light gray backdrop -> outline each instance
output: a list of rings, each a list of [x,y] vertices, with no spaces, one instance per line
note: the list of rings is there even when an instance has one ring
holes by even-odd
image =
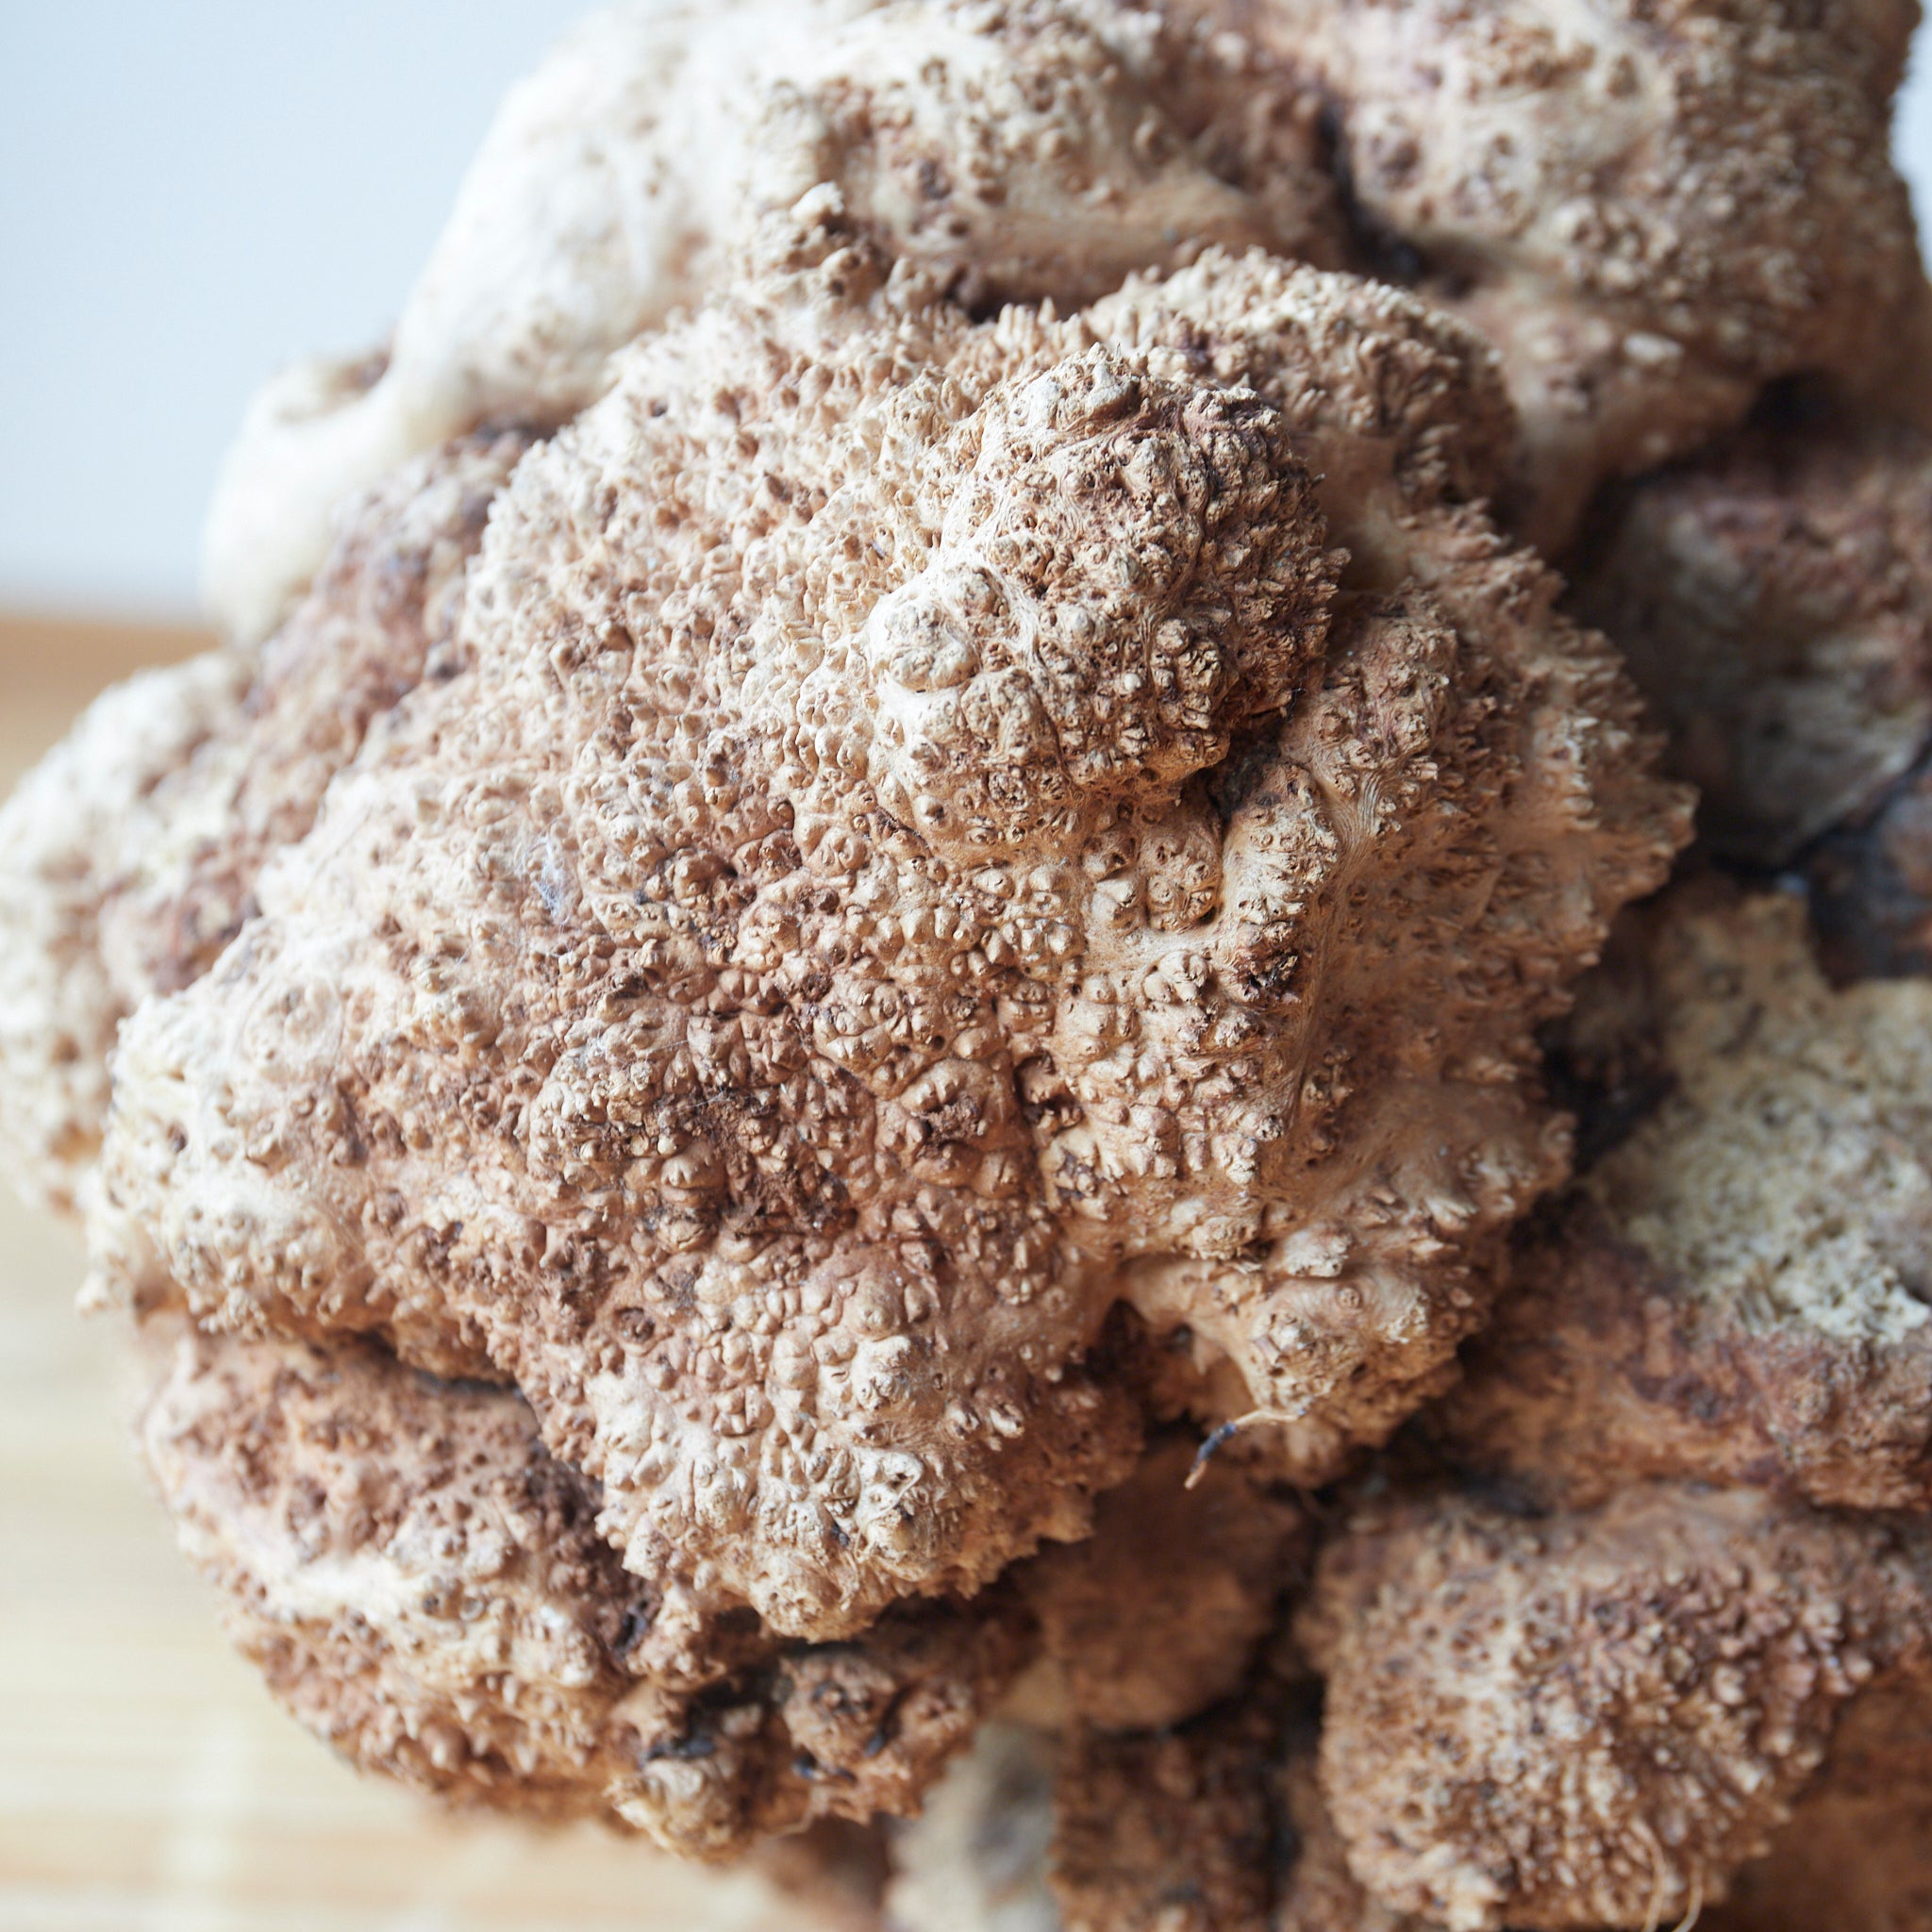
[[[310,350],[348,351],[379,341],[425,254],[499,94],[586,6],[581,0],[331,0],[325,7],[251,0],[0,0],[0,608],[175,616],[192,610],[198,519],[222,449],[254,384],[279,364]],[[1922,40],[1920,68],[1903,104],[1898,145],[1928,227],[1932,219],[1932,43]]]

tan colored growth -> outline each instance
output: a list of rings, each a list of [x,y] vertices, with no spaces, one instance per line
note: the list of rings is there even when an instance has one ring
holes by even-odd
[[[1830,416],[1755,428],[1704,460],[1665,472],[1633,488],[1576,587],[1575,607],[1615,635],[1671,736],[1670,763],[1703,791],[1699,829],[1715,853],[1757,866],[1793,866],[1808,878],[1831,965],[1842,974],[1925,972],[1932,957],[1932,441],[1905,424]]]
[[[1673,1925],[1724,1895],[1735,1867],[1763,1851],[1823,1759],[1840,1707],[1886,1670],[1922,1668],[1927,1631],[1927,1554],[1922,1526],[1903,1547],[1882,1524],[1845,1522],[1780,1507],[1757,1492],[1635,1486],[1591,1514],[1524,1517],[1447,1494],[1367,1509],[1329,1552],[1301,1634],[1326,1679],[1320,1776],[1355,1875],[1384,1903],[1459,1932]]]
[[[1126,1472],[1141,1402],[1106,1334],[1121,1302],[1158,1338],[1176,1399],[1208,1424],[1263,1413],[1279,1472],[1315,1480],[1441,1384],[1503,1226],[1561,1170],[1562,1140],[1533,1091],[1534,1034],[1621,900],[1656,880],[1679,828],[1603,645],[1553,614],[1555,581],[1465,501],[1499,460],[1507,421],[1474,347],[1404,296],[1274,262],[1218,256],[1063,322],[1022,309],[975,325],[934,283],[893,274],[823,194],[735,294],[637,344],[606,399],[549,443],[486,440],[423,459],[358,512],[308,601],[227,688],[243,695],[156,766],[111,871],[70,867],[49,919],[75,958],[126,934],[121,976],[49,988],[103,1037],[127,1007],[92,1225],[97,1295],[310,1348],[382,1342],[434,1374],[514,1383],[653,1607],[623,1664],[671,1745],[690,1742],[689,1696],[740,1669],[741,1624],[817,1642],[857,1637],[904,1598],[979,1590],[1040,1541],[1085,1533],[1089,1494]],[[660,1756],[691,1790],[633,1792],[596,1728],[577,1794],[702,1851],[808,1816],[729,1754]],[[1232,1679],[1273,1591],[1244,1584],[1135,1707],[1183,1714]],[[412,1768],[388,1731],[331,1716],[325,1656],[288,1693],[365,1758]],[[42,1150],[77,1185],[99,1118],[63,1088],[73,1131]],[[1093,1623],[1075,1585],[1040,1600],[1047,1635]],[[915,1802],[879,1770],[839,1802],[860,1811]],[[456,1758],[502,1756],[486,1711]],[[11,875],[45,876],[26,838]]]
[[[119,1311],[145,1352],[139,1437],[239,1643],[310,1726],[358,1761],[459,1803],[593,1816],[700,1857],[771,1857],[843,1919],[902,1932],[1649,1932],[1707,1907],[1727,1932],[1787,1932],[1820,1860],[1869,1837],[1855,1932],[1906,1932],[1926,1774],[1932,1091],[1926,982],[1833,986],[1796,900],[1701,881],[1652,892],[1690,832],[1612,644],[1567,614],[1557,575],[1507,533],[1585,534],[1574,609],[1602,614],[1640,664],[1677,767],[1708,786],[1706,850],[1801,868],[1828,911],[1826,964],[1912,964],[1932,871],[1921,865],[1926,464],[1917,431],[1857,413],[1921,341],[1923,283],[1887,121],[1913,9],[1901,0],[735,0],[628,6],[594,17],[510,99],[380,355],[293,372],[264,395],[209,524],[221,651],[107,697],[0,814],[0,1132],[26,1184],[88,1223],[94,1306]]]
[[[1924,329],[1923,280],[1907,194],[1888,158],[1887,109],[1918,8],[1908,0],[1776,0],[1742,8],[1683,0],[1552,5],[1546,0],[1180,0],[1180,8],[1242,29],[1324,90],[1357,230],[1376,261],[1471,320],[1497,347],[1524,426],[1523,515],[1539,541],[1562,542],[1598,481],[1655,467],[1742,418],[1767,378],[1820,373],[1862,392],[1907,372]]]
[[[1035,0],[993,7],[973,0],[645,0],[594,13],[506,102],[384,353],[370,359],[301,365],[270,383],[254,403],[218,489],[206,537],[205,586],[224,624],[250,638],[269,630],[326,554],[331,508],[412,454],[494,418],[556,425],[608,388],[612,352],[729,280],[757,221],[821,185],[837,190],[856,225],[892,255],[934,271],[968,304],[1047,298],[1074,307],[1115,288],[1129,271],[1190,260],[1207,243],[1258,244],[1326,266],[1341,260],[1332,191],[1319,161],[1315,101],[1254,52],[1208,49],[1149,9]]]
[[[1799,900],[1680,888],[1637,929],[1655,1040],[1634,1026],[1661,1102],[1583,1181],[1569,1203],[1518,1248],[1511,1294],[1469,1355],[1466,1376],[1431,1424],[1452,1455],[1556,1495],[1595,1502],[1633,1478],[1671,1474],[1721,1482],[1784,1483],[1821,1502],[1868,1507],[1925,1507],[1932,1491],[1932,983],[1877,981],[1833,992],[1814,965]]]

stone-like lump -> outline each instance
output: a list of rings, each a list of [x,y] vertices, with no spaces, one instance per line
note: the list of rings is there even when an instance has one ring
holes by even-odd
[[[1554,581],[1453,494],[1500,409],[1467,339],[1403,297],[1310,271],[1218,258],[1063,325],[1021,311],[977,325],[829,231],[799,240],[799,260],[637,348],[608,399],[523,461],[493,511],[457,629],[460,675],[419,690],[255,887],[260,911],[203,979],[125,1028],[95,1245],[102,1282],[214,1323],[310,1339],[375,1335],[436,1372],[513,1379],[557,1456],[602,1485],[601,1528],[677,1608],[649,1639],[649,1669],[701,1674],[719,1617],[746,1604],[781,1633],[850,1635],[903,1594],[976,1589],[1041,1539],[1081,1534],[1086,1493],[1124,1470],[1136,1418],[1097,1341],[1117,1299],[1191,1340],[1203,1420],[1274,1419],[1284,1473],[1314,1480],[1438,1387],[1481,1303],[1488,1247],[1561,1165],[1562,1135],[1533,1092],[1534,1033],[1623,899],[1655,883],[1682,827],[1603,644],[1553,614]]]

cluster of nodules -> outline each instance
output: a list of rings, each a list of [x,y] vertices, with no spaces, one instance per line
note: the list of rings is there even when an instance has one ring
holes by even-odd
[[[142,1452],[234,1636],[296,1715],[353,1758],[457,1802],[616,1823],[693,1857],[774,1858],[836,1919],[924,1932],[1654,1932],[1665,1925],[1904,1932],[1932,1913],[1932,415],[1916,386],[1929,307],[1888,119],[1916,8],[1900,1],[738,0],[598,14],[510,96],[383,352],[278,377],[252,409],[216,496],[207,559],[223,647],[108,694],[0,813],[0,1137],[24,1185],[87,1224],[90,1302],[136,1339]]]

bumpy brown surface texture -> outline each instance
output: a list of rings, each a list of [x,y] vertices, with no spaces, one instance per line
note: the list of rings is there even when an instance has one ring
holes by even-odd
[[[1625,1489],[1597,1512],[1526,1518],[1450,1495],[1369,1509],[1329,1552],[1301,1634],[1327,1679],[1320,1775],[1355,1874],[1382,1901],[1460,1931],[1671,1924],[1724,1893],[1734,1868],[1763,1850],[1823,1760],[1840,1707],[1882,1672],[1921,1663],[1927,1637],[1927,1548],[1923,1526],[1815,1515],[1745,1490],[1723,1493],[1664,1485]]]
[[[1021,313],[974,326],[830,232],[748,291],[640,344],[608,399],[518,466],[471,572],[453,678],[426,686],[255,886],[260,911],[209,974],[125,1028],[95,1237],[103,1279],[214,1322],[308,1337],[374,1334],[436,1372],[514,1378],[558,1455],[603,1485],[602,1528],[676,1607],[645,1643],[655,1669],[700,1672],[712,1621],[736,1604],[801,1637],[849,1634],[904,1592],[976,1587],[1038,1540],[1084,1528],[1081,1492],[1119,1472],[1130,1418],[1088,1353],[1117,1297],[1193,1338],[1206,1413],[1279,1416],[1284,1467],[1312,1476],[1412,1407],[1480,1309],[1478,1257],[1559,1166],[1562,1142],[1529,1088],[1533,1033],[1620,899],[1654,881],[1676,831],[1607,653],[1551,612],[1554,581],[1453,499],[1494,415],[1463,341],[1401,296],[1271,263],[1219,258],[1061,325]]]
[[[558,1815],[607,1811],[688,1854],[718,1855],[758,1833],[912,1808],[940,1764],[965,1741],[1024,1653],[1027,1620],[1003,1597],[897,1613],[871,1631],[865,1646],[776,1644],[747,1624],[719,1645],[711,1678],[673,1690],[637,1679],[636,1658],[664,1605],[595,1532],[596,1490],[544,1452],[527,1407],[509,1391],[440,1382],[363,1343],[319,1350],[299,1341],[210,1337],[185,1324],[158,1319],[145,1331],[159,1372],[137,1431],[145,1459],[193,1557],[223,1591],[230,1632],[300,1719],[349,1754],[442,1795]]]
[[[1862,1695],[1838,1728],[1820,1777],[1795,1807],[1791,1821],[1768,1856],[1740,1873],[1728,1901],[1701,1921],[1708,1932],[1913,1932],[1932,1922],[1932,1691],[1922,1673],[1908,1673]]]
[[[1878,980],[1834,991],[1817,968],[1801,900],[1691,884],[1643,910],[1626,978],[1642,977],[1642,997],[1621,1003],[1628,1053],[1646,1052],[1654,1108],[1517,1246],[1511,1292],[1467,1357],[1465,1379],[1431,1418],[1437,1439],[1451,1455],[1550,1498],[1596,1503],[1628,1481],[1667,1474],[1723,1483],[1786,1485],[1818,1502],[1874,1508],[1925,1506],[1932,1494],[1932,983]],[[1597,1001],[1591,989],[1578,1016],[1587,1027]]]
[[[1898,0],[737,0],[600,14],[509,101],[385,356],[297,372],[250,418],[211,525],[228,649],[107,698],[0,816],[0,1136],[27,1183],[89,1222],[92,1304],[130,1315],[151,1370],[139,1440],[185,1543],[278,1696],[349,1756],[453,1801],[604,1820],[715,1859],[787,1839],[786,1880],[901,1932],[1649,1932],[1706,1908],[1730,1932],[1818,1921],[1894,1932],[1924,1919],[1932,1569],[1932,994],[1927,958],[1932,462],[1894,379],[1926,310],[1886,124],[1915,8]],[[1614,648],[1573,609],[1619,636],[1706,807],[1699,874],[1627,914],[1567,1018],[1621,908],[1661,885],[1689,823]],[[1507,533],[1585,531],[1576,594]],[[1819,1877],[1869,1844],[1856,1886]]]
[[[736,290],[627,351],[608,396],[555,438],[472,437],[408,465],[355,511],[315,588],[268,645],[179,673],[151,709],[103,708],[11,810],[21,1137],[57,1191],[89,1196],[94,1297],[186,1339],[144,1433],[170,1505],[281,1695],[346,1751],[450,1794],[609,1813],[706,1856],[820,1819],[908,1810],[1030,1651],[1025,1698],[1060,1720],[1126,1731],[1187,1720],[1241,1679],[1292,1574],[1301,1517],[1269,1484],[1323,1479],[1445,1382],[1508,1223],[1563,1170],[1564,1134],[1536,1089],[1536,1035],[1623,901],[1657,882],[1684,826],[1607,648],[1556,611],[1557,579],[1496,536],[1476,501],[1507,458],[1507,408],[1474,339],[1398,292],[1250,255],[1134,283],[1073,319],[1018,308],[981,324],[819,192],[772,225]],[[1130,1473],[1148,1410],[1252,1431],[1189,1491],[1190,1441],[1171,1438],[1103,1516],[1101,1538],[956,1609],[1037,1546],[1090,1533],[1092,1495]],[[441,1618],[472,1513],[499,1521],[513,1556],[473,1594],[489,1665]],[[133,779],[104,840],[89,783],[120,731]],[[103,1145],[99,1055],[119,1024]],[[311,1554],[302,1514],[343,1508]]]
[[[106,1060],[119,1023],[147,993],[174,991],[200,975],[253,913],[255,878],[270,853],[308,832],[327,785],[409,690],[454,675],[449,634],[490,503],[529,440],[507,432],[464,438],[405,466],[346,514],[332,555],[305,603],[280,633],[258,651],[223,651],[111,690],[0,811],[0,1121],[17,1182],[69,1208],[98,1149],[107,1108]]]
[[[1268,1932],[1270,1898],[1269,1848],[1271,1824],[1264,1754],[1271,1740],[1265,1715],[1238,1709],[1157,1735],[1105,1736],[1082,1730],[1069,1738],[1058,1771],[1050,1878],[1064,1932]]]
[[[1774,0],[1753,6],[1716,0],[1632,0],[1555,8],[1537,0],[1183,0],[1184,8],[1234,25],[1317,81],[1329,100],[1341,168],[1358,229],[1383,264],[1469,318],[1497,345],[1524,425],[1524,515],[1541,541],[1561,541],[1599,480],[1653,467],[1740,419],[1768,377],[1815,370],[1864,390],[1902,369],[1901,348],[1922,339],[1922,283],[1908,199],[1888,158],[1885,109],[1918,8],[1907,0]]]
[[[968,306],[1049,297],[1067,309],[1112,290],[1133,270],[1179,266],[1212,242],[1340,267],[1346,253],[1310,86],[1254,45],[1216,42],[1155,10],[1088,0],[647,0],[593,13],[505,104],[384,354],[356,362],[303,365],[273,380],[252,407],[219,486],[207,534],[206,579],[218,616],[245,638],[266,633],[323,558],[332,506],[415,453],[495,415],[555,425],[608,388],[610,353],[731,280],[756,222],[824,186],[875,246],[939,277]]]
[[[1924,973],[1932,964],[1932,441],[1915,428],[1795,407],[1707,458],[1638,483],[1609,517],[1600,552],[1578,577],[1575,607],[1615,635],[1670,734],[1669,762],[1701,789],[1700,833],[1717,855],[1758,866],[1794,866],[1808,877],[1831,967],[1839,974]]]

